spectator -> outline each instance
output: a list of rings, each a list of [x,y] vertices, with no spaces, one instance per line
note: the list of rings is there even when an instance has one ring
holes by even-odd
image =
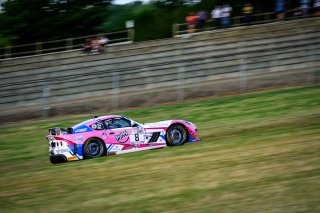
[[[246,24],[250,24],[252,20],[252,16],[253,10],[254,9],[251,3],[246,3],[243,8],[243,13],[245,17],[245,22]]]
[[[91,43],[92,38],[87,38],[86,37],[85,42],[83,46],[83,53],[88,54],[90,53],[92,48]]]
[[[199,28],[202,30],[204,30],[206,22],[207,16],[206,12],[204,11],[199,11],[198,14],[198,20]]]
[[[275,9],[278,21],[279,20],[280,20],[284,18],[285,14],[285,0],[276,0],[276,5]]]
[[[95,38],[91,40],[91,49],[90,54],[94,55],[95,54],[99,54],[100,52],[100,46],[98,41],[99,40]]]
[[[310,8],[309,3],[310,5],[310,0],[300,0],[300,7],[302,16],[304,16],[308,15],[309,11],[309,6]]]
[[[105,51],[105,46],[109,41],[109,39],[108,38],[104,36],[101,36],[98,38],[99,50],[100,53]]]
[[[196,13],[191,12],[193,13],[188,14],[190,15],[186,17],[186,19],[188,27],[188,31],[189,35],[190,35],[195,32],[195,27],[197,20],[198,17],[194,14]]]
[[[98,39],[94,38],[87,38],[86,37],[85,42],[83,46],[83,52],[86,54],[92,55],[94,54],[98,54],[100,51],[100,47],[98,41]]]
[[[320,16],[320,0],[315,0],[314,3],[313,8],[314,6],[315,11],[315,15],[318,16]]]
[[[218,27],[220,27],[221,20],[222,10],[220,6],[216,6],[212,11],[211,13],[212,19],[215,23],[217,26]]]
[[[222,11],[222,23],[223,27],[229,27],[230,23],[230,16],[232,11],[232,7],[227,4],[223,6]]]

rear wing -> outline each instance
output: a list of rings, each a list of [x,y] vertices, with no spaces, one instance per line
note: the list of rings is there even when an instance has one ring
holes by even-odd
[[[59,127],[55,127],[47,129],[49,130],[49,135],[59,135],[57,136],[62,135],[70,134],[74,131],[73,130],[72,128],[67,128],[67,129]]]

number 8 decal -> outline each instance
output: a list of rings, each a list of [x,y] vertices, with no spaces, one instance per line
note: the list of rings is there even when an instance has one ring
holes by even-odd
[[[139,141],[139,134],[135,134],[135,141]]]

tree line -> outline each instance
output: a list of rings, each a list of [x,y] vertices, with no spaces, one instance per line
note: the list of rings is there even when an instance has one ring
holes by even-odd
[[[254,7],[254,12],[258,13],[274,11],[275,0],[232,0],[228,1],[222,0],[151,0],[149,4],[144,4],[140,1],[136,1],[130,4],[122,5],[117,5],[113,4],[113,0],[7,0],[2,4],[3,10],[0,14],[0,46],[17,45],[38,42],[43,42],[60,39],[84,36],[86,35],[119,31],[125,29],[125,22],[128,20],[134,20],[135,26],[135,41],[142,41],[154,39],[168,38],[172,36],[172,23],[185,23],[185,18],[191,11],[195,12],[200,10],[204,10],[210,13],[214,6],[227,3],[233,7],[233,16],[241,15],[243,5],[248,2],[252,3]],[[288,7],[294,8],[299,4],[299,0],[292,0],[287,2]]]

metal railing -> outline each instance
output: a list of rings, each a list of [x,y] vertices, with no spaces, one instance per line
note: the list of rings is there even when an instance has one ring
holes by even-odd
[[[36,55],[41,54],[58,52],[78,49],[82,48],[86,38],[91,38],[95,37],[104,36],[108,38],[109,40],[108,44],[113,44],[123,42],[132,41],[134,40],[133,35],[133,29],[127,29],[127,30],[109,33],[103,33],[92,35],[83,36],[74,38],[69,38],[51,41],[45,42],[39,42],[28,44],[19,45],[11,46],[0,48],[0,59],[4,59],[18,57]]]
[[[318,16],[317,12],[316,8],[311,8],[310,7],[308,15],[299,14],[300,10],[301,9],[288,10],[284,12],[284,14],[283,18],[278,18],[276,12],[271,12],[255,14],[253,14],[252,13],[250,22],[246,22],[246,16],[238,16],[230,17],[230,25],[227,27],[232,27],[248,25],[254,25],[266,23],[270,23],[276,21],[297,19],[309,17]],[[208,31],[222,28],[226,27],[219,23],[218,23],[212,20],[213,19],[208,19],[205,26],[201,29],[199,27],[197,23],[195,30],[194,28],[194,32]],[[188,23],[176,23],[174,24],[173,25],[172,31],[173,33],[173,37],[185,34],[189,33],[188,32]]]
[[[240,41],[236,41],[237,45],[231,48],[235,51],[228,51],[217,54],[212,52],[208,54],[207,49],[200,51],[206,55],[194,55],[194,53],[184,49],[183,46],[175,47],[180,51],[174,51],[174,55],[162,57],[174,57],[174,60],[155,60],[147,57],[149,62],[141,62],[146,59],[141,58],[134,64],[129,64],[123,67],[118,67],[119,61],[107,62],[111,67],[100,68],[105,64],[88,64],[76,72],[71,72],[58,78],[48,75],[44,75],[38,79],[28,77],[27,80],[22,79],[14,83],[8,79],[3,81],[2,87],[6,93],[1,98],[11,97],[7,102],[2,102],[2,109],[14,112],[20,113],[20,105],[32,108],[34,103],[34,110],[46,117],[54,114],[56,110],[63,107],[65,113],[85,110],[87,106],[79,104],[77,108],[71,107],[68,112],[65,106],[71,102],[80,101],[80,97],[70,96],[82,93],[89,97],[108,101],[100,105],[105,109],[115,110],[130,106],[144,103],[133,98],[152,94],[155,100],[160,91],[169,91],[173,96],[166,97],[159,101],[180,101],[194,96],[193,88],[200,87],[201,91],[200,95],[221,94],[230,92],[228,85],[232,78],[232,92],[244,92],[256,88],[266,88],[271,86],[284,85],[296,83],[294,76],[298,76],[301,83],[318,83],[319,65],[319,48],[318,29],[315,34],[307,33],[308,38],[300,38],[302,42],[297,42],[295,37],[284,40],[253,43],[248,43],[251,39],[244,38]],[[63,73],[71,68],[65,67],[58,70]],[[173,69],[169,72],[161,71],[163,69]],[[170,78],[161,78],[169,73]],[[300,79],[300,72],[306,76]],[[283,73],[288,77],[278,77]],[[258,76],[263,82],[256,81]],[[75,86],[69,82],[74,82],[79,86]],[[29,116],[27,112],[20,116]],[[256,44],[259,48],[251,49]],[[310,26],[316,28],[319,24]],[[225,64],[229,59],[231,64]],[[300,34],[305,35],[304,29]],[[273,37],[275,32],[270,32]],[[93,81],[98,76],[99,80]],[[222,86],[226,81],[226,87]],[[13,87],[21,84],[21,87]],[[262,40],[267,38],[262,36]]]

